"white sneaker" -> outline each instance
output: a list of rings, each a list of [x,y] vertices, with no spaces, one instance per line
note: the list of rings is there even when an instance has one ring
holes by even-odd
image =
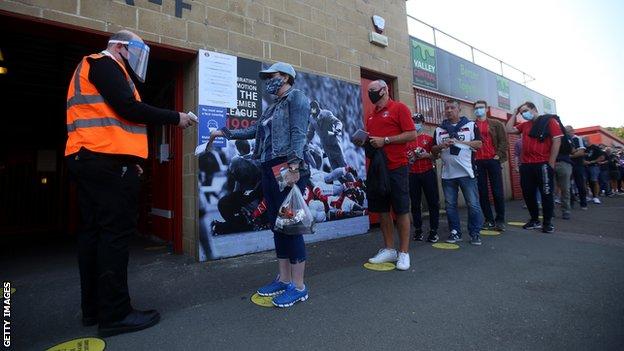
[[[409,269],[410,267],[410,258],[409,253],[399,252],[398,255],[398,259],[396,265],[396,269],[404,271]]]
[[[381,248],[376,255],[368,260],[370,264],[371,263],[376,264],[388,262],[393,262],[397,261],[397,251],[394,249]]]
[[[593,199],[593,203],[596,204],[601,204],[601,202],[599,198],[595,197]]]

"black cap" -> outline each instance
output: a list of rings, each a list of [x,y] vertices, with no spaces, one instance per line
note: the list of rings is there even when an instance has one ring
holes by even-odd
[[[424,115],[420,113],[414,113],[412,117],[413,121],[416,123],[423,123],[425,120]]]

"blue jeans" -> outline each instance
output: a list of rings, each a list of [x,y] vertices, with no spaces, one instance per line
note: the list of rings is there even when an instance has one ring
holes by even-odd
[[[478,237],[483,223],[483,215],[479,203],[479,199],[476,179],[467,176],[453,179],[442,179],[442,185],[445,198],[445,203],[449,228],[451,230],[456,230],[461,237],[461,227],[457,203],[459,189],[461,188],[468,210],[468,227],[469,235],[473,238]]]
[[[280,192],[279,187],[272,170],[272,167],[281,163],[286,162],[286,157],[271,160],[262,164],[262,183],[263,195],[267,205],[267,212],[271,225],[271,229],[274,226],[277,216],[279,208],[289,192],[291,188],[288,187]],[[306,256],[305,243],[302,235],[288,235],[274,231],[274,240],[277,259],[289,259],[290,263],[295,264],[306,261]],[[296,184],[304,194],[305,185],[310,176],[304,176]]]
[[[504,194],[501,163],[493,158],[488,160],[478,160],[475,162],[476,166],[480,206],[486,221],[490,222],[503,223],[505,220],[505,213]],[[494,205],[496,213],[496,217],[493,216],[489,198],[488,177],[494,201]]]

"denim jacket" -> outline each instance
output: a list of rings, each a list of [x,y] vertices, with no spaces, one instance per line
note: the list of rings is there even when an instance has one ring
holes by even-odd
[[[301,163],[304,159],[303,154],[306,143],[306,134],[308,127],[310,112],[310,105],[309,100],[305,94],[300,90],[291,88],[282,96],[278,98],[266,109],[261,118],[253,125],[247,128],[241,129],[229,130],[225,128],[221,129],[227,139],[250,139],[255,138],[255,146],[253,156],[254,159],[259,159],[263,162],[270,161],[270,159],[261,159],[264,152],[264,144],[260,137],[259,128],[263,128],[261,124],[271,118],[271,144],[272,150],[270,151],[271,159],[281,157],[286,157],[289,164],[296,163]]]

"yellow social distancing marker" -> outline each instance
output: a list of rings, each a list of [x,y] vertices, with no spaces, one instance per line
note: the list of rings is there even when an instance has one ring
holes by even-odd
[[[105,350],[106,346],[105,341],[101,339],[92,337],[85,338],[79,338],[67,341],[47,349],[45,351],[68,351],[72,350],[95,351],[101,351]]]
[[[431,245],[433,246],[432,247],[439,249],[450,250],[454,250],[459,249],[459,245],[448,243],[435,243]]]
[[[509,225],[516,226],[522,226],[526,223],[520,222],[508,222]]]
[[[481,230],[480,233],[481,235],[490,236],[496,236],[501,234],[501,232],[500,231],[488,230]]]
[[[378,271],[389,271],[393,270],[397,267],[394,263],[388,262],[376,264],[375,264],[367,262],[362,265],[369,270]]]
[[[256,292],[253,296],[252,294],[251,300],[253,303],[262,307],[274,307],[273,303],[272,302],[273,297],[268,296],[268,297],[261,296],[257,293]]]

